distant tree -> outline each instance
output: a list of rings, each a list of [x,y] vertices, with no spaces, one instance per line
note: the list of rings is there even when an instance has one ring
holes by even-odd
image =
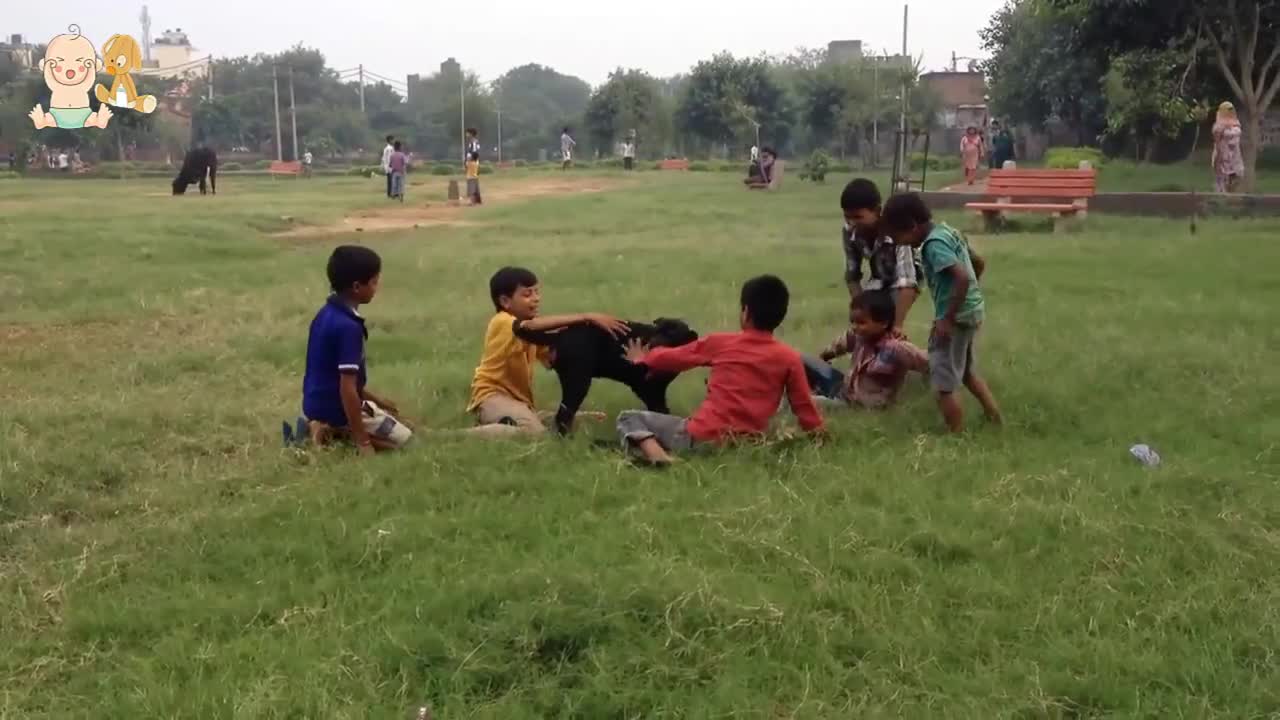
[[[762,141],[783,147],[789,142],[793,125],[793,111],[783,87],[774,77],[767,61],[761,58],[737,59],[725,52],[697,64],[691,73],[677,109],[677,119],[680,126],[705,142],[712,143],[740,144],[754,138],[754,123],[759,123]]]
[[[623,70],[619,68],[611,73],[606,83],[595,90],[588,103],[584,119],[585,128],[594,146],[604,155],[611,155],[616,143],[632,131],[636,131],[639,137],[660,142],[657,136],[661,135],[659,118],[663,109],[660,86],[656,80],[641,70]]]
[[[530,158],[535,157],[540,149],[547,149],[555,145],[561,127],[578,123],[587,107],[591,89],[587,83],[579,78],[562,74],[551,68],[535,64],[529,64],[511,69],[491,84],[496,108],[501,107],[504,151],[505,156]]]
[[[1185,54],[1177,50],[1135,50],[1114,58],[1105,82],[1105,95],[1107,103],[1107,134],[1114,136],[1128,136],[1133,139],[1135,152],[1140,161],[1150,161],[1158,140],[1176,138],[1189,123],[1204,115],[1200,105],[1180,93],[1179,81],[1187,64]]]

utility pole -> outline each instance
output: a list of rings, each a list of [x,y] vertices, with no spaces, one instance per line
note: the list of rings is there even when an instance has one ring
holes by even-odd
[[[467,159],[466,154],[466,139],[465,135],[466,131],[465,110],[465,73],[459,65],[460,111],[460,136],[462,144],[464,164]]]
[[[273,87],[273,93],[275,116],[276,144],[278,161],[283,161],[282,146],[281,130],[279,114],[279,104],[278,81],[277,67],[274,63],[272,67]]]
[[[878,165],[878,124],[880,99],[879,78],[879,71],[880,59],[873,56],[873,134],[871,151],[870,155],[872,167],[877,169]],[[887,60],[887,52],[885,56]]]
[[[502,87],[500,83],[497,83],[497,99],[496,103],[497,125],[497,161],[500,165],[502,161],[502,110],[501,106],[502,94]]]
[[[365,86],[363,65],[359,64],[359,95],[360,109],[363,114],[365,111],[365,91],[364,84]]]
[[[907,130],[908,95],[909,91],[907,70],[904,66],[903,70],[901,92],[900,131],[899,145],[900,159],[899,165],[901,175],[904,180],[909,176]],[[903,63],[907,62],[908,54],[908,21],[909,5],[904,4],[903,36],[903,47],[902,51]],[[909,190],[909,185],[905,181],[902,186],[904,191]]]
[[[297,138],[296,115],[296,110],[294,94],[293,75],[292,68],[290,65],[288,78],[289,82],[289,88],[290,110],[292,129],[292,138],[293,160],[296,161],[299,159]]]
[[[214,79],[214,70],[212,54],[208,56],[207,71],[208,101],[214,101],[214,89],[213,85]]]

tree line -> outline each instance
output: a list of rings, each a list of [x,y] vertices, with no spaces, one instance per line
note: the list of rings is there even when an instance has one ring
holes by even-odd
[[[738,156],[757,139],[793,155],[821,149],[843,157],[866,156],[874,129],[897,127],[902,85],[909,87],[910,126],[921,129],[931,125],[938,111],[938,99],[918,84],[918,64],[871,58],[835,63],[824,50],[802,49],[782,56],[736,57],[723,52],[696,64],[688,73],[662,79],[635,68],[618,68],[597,88],[580,79],[534,63],[516,67],[489,83],[458,66],[403,82],[367,75],[361,104],[360,81],[352,72],[332,69],[319,50],[298,46],[283,52],[213,61],[211,77],[189,78],[187,90],[192,102],[191,138],[183,138],[156,115],[116,114],[130,117],[110,139],[99,138],[101,156],[111,158],[132,142],[180,145],[201,141],[222,149],[241,148],[274,156],[276,139],[272,71],[279,76],[283,156],[293,159],[287,81],[292,80],[300,152],[308,149],[321,158],[377,152],[385,135],[400,137],[418,156],[449,159],[459,154],[464,102],[466,126],[479,128],[487,152],[498,145],[499,117],[503,158],[535,159],[543,152],[554,154],[562,127],[572,127],[584,157],[613,155],[623,138],[634,137],[641,158]],[[0,139],[69,147],[85,140],[58,130],[35,131],[22,123],[26,111],[48,93],[37,72],[0,65]],[[173,89],[179,81],[141,76],[141,89],[159,95]]]
[[[995,113],[1038,128],[1056,120],[1073,129],[1079,144],[1101,144],[1112,153],[1131,152],[1139,161],[1156,159],[1162,148],[1176,146],[1183,152],[1201,145],[1204,126],[1220,102],[1228,99],[1238,108],[1243,125],[1247,183],[1255,177],[1264,117],[1280,89],[1280,0],[1009,0],[981,34],[990,59],[984,63]]]

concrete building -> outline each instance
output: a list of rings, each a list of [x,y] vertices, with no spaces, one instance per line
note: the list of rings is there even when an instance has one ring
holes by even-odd
[[[875,62],[882,67],[911,67],[912,61],[909,57],[898,54],[869,54],[864,51],[863,42],[859,40],[836,40],[828,43],[827,52],[827,61],[835,63]]]
[[[7,54],[16,65],[26,68],[35,68],[41,58],[35,56],[35,46],[26,42],[21,34],[13,34],[0,41],[0,54]]]
[[[922,74],[920,80],[922,86],[929,89],[939,97],[942,105],[936,123],[942,129],[957,129],[961,131],[970,126],[985,128],[990,119],[987,104],[987,88],[984,77],[980,72],[960,71],[942,71]]]
[[[166,30],[158,37],[151,41],[151,60],[143,65],[154,74],[166,77],[203,77],[208,69],[207,63],[193,62],[202,58],[197,48],[193,47],[187,35],[181,28]]]

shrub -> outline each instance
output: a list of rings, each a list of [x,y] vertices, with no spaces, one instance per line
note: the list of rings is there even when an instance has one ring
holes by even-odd
[[[717,169],[720,172],[743,172],[744,170],[742,163],[728,162],[724,163],[721,163]]]
[[[383,174],[380,166],[356,166],[348,169],[346,174],[350,176],[369,177]]]
[[[430,174],[437,176],[447,176],[455,174],[455,168],[449,165],[443,164],[436,164],[430,169]]]
[[[1089,147],[1054,147],[1048,149],[1045,155],[1044,163],[1046,167],[1056,169],[1077,169],[1082,161],[1088,161],[1096,168],[1100,167],[1106,160],[1101,150]]]
[[[799,175],[801,180],[811,180],[817,183],[824,183],[827,172],[828,174],[830,163],[830,157],[825,151],[818,149],[813,152],[808,160],[803,166]]]
[[[709,163],[700,161],[690,162],[688,169],[691,172],[707,172],[712,170],[712,167]]]
[[[1258,155],[1257,166],[1257,170],[1280,170],[1280,146],[1263,147]]]
[[[960,169],[960,159],[952,155],[935,155],[931,154],[928,158],[928,171],[945,171]],[[910,166],[913,171],[921,170],[925,168],[925,158],[923,153],[915,152],[910,155]]]
[[[231,172],[240,171],[243,169],[241,163],[232,161],[234,162],[225,162],[220,165],[219,170]]]
[[[491,174],[495,172],[495,168],[491,165],[482,164],[479,169],[479,174],[484,175]]]
[[[523,168],[529,165],[528,161],[524,159],[517,159],[513,161],[513,167],[519,168]]]
[[[853,168],[849,163],[839,162],[833,162],[828,167],[828,172],[833,174],[838,173],[848,174],[854,172]]]
[[[269,159],[261,159],[253,163],[253,169],[265,170],[268,169],[273,161]]]

